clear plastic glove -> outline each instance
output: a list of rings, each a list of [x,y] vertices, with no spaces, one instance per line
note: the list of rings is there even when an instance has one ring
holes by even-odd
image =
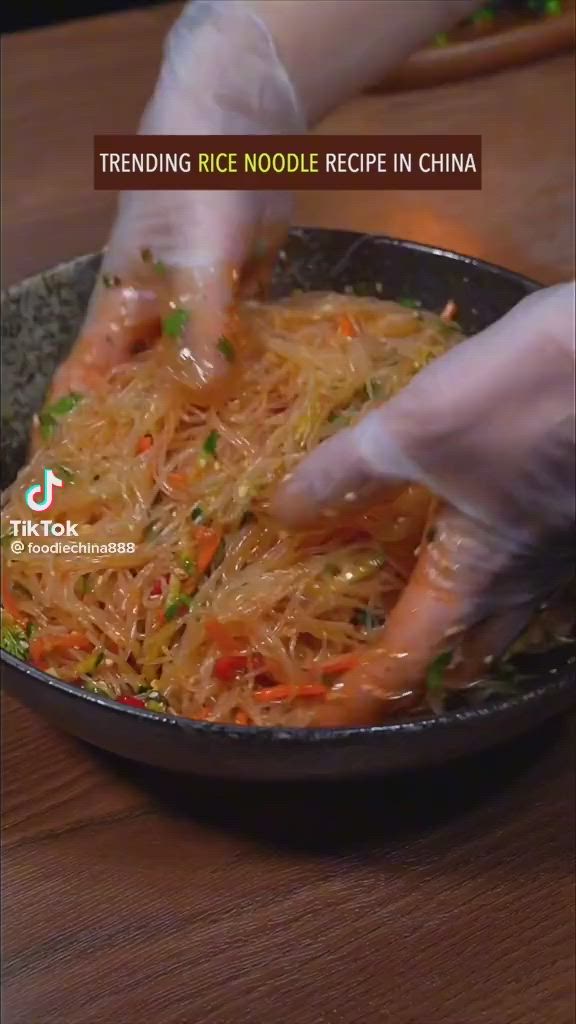
[[[367,663],[344,678],[323,713],[321,725],[381,721],[391,700],[401,703],[423,683],[427,668],[438,653],[454,645],[448,638],[473,625],[467,671],[480,671],[484,661],[497,655],[512,641],[535,608],[573,568],[571,554],[575,513],[574,322],[574,284],[563,284],[539,292],[523,300],[501,320],[424,369],[396,398],[324,443],[305,460],[277,496],[278,517],[291,526],[303,525],[345,501],[370,501],[401,481],[422,483],[445,502],[439,511],[434,538],[421,549],[416,569]]]
[[[251,291],[265,279],[289,224],[290,197],[283,192],[234,191],[127,192],[121,199],[119,212],[81,337],[68,361],[58,370],[53,394],[91,390],[115,364],[129,357],[135,344],[144,344],[157,338],[165,306],[185,310],[189,317],[171,346],[173,371],[194,389],[223,374],[227,363],[216,347],[233,293]],[[265,24],[240,0],[196,0],[186,6],[167,38],[160,77],[139,129],[144,134],[256,134],[294,132],[304,128],[304,120],[292,86]]]

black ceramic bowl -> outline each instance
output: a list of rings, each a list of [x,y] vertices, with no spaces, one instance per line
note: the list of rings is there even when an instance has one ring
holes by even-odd
[[[520,696],[469,709],[372,728],[322,730],[241,728],[196,722],[123,707],[59,681],[2,652],[4,685],[13,695],[59,727],[95,745],[129,758],[170,769],[221,777],[269,780],[358,776],[402,770],[445,760],[494,744],[534,726],[566,708],[574,699],[573,671],[566,652],[559,650],[535,663],[535,677]],[[283,294],[298,288],[342,291],[351,286],[385,298],[418,297],[428,309],[439,311],[450,297],[456,301],[464,330],[474,332],[492,323],[538,285],[516,274],[465,256],[394,239],[328,230],[302,229],[293,231],[275,276],[274,293]],[[2,487],[12,480],[25,457],[32,414],[40,407],[48,380],[74,339],[99,266],[99,256],[85,256],[10,288],[4,297],[2,337],[3,375]]]

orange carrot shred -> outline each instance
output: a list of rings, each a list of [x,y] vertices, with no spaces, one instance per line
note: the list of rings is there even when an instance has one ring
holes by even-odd
[[[323,685],[319,684],[310,683],[301,685],[287,684],[280,684],[254,692],[253,697],[259,703],[269,703],[294,699],[299,698],[321,698],[326,696],[327,690]]]
[[[325,698],[328,692],[325,686],[321,684],[311,683],[302,684],[297,687],[297,696],[304,698]]]
[[[148,451],[152,448],[153,444],[153,440],[152,435],[148,434],[144,434],[139,440],[137,444],[136,450],[136,454],[140,455]]]
[[[184,473],[174,472],[167,475],[167,480],[170,486],[176,488],[180,488],[186,486],[187,482],[187,477]]]
[[[199,572],[205,572],[212,562],[220,545],[222,538],[222,529],[216,528],[198,526],[195,531],[198,542],[198,552],[197,561]]]
[[[234,720],[236,725],[246,726],[250,724],[250,719],[247,713],[243,710],[239,709],[236,713]]]
[[[356,325],[347,314],[343,314],[339,320],[339,329],[344,336],[350,339],[358,335],[359,331]]]
[[[30,661],[38,667],[43,668],[48,655],[54,652],[63,653],[72,650],[77,650],[89,652],[93,650],[95,644],[84,634],[73,631],[65,635],[44,634],[31,640],[29,651]]]
[[[317,667],[321,674],[330,676],[334,675],[338,675],[356,667],[359,663],[359,657],[355,652],[340,655],[319,664]]]

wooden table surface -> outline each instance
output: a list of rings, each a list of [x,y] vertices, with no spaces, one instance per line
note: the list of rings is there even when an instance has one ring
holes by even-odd
[[[574,788],[570,721],[559,721],[504,749],[421,775],[361,785],[274,788],[182,780],[113,759],[54,731],[9,699],[3,715],[3,1024],[317,1024],[570,1024],[573,1018],[573,928]],[[298,222],[387,232],[476,254],[551,283],[573,272],[573,57],[563,56],[529,67],[432,91],[360,98],[334,114],[321,131],[478,131],[484,135],[484,191],[480,193],[308,193],[298,198]],[[162,33],[174,11],[157,8],[5,38],[4,46],[4,269],[7,282],[105,243],[113,207],[113,197],[91,190],[91,145],[94,132],[131,130],[153,82]]]

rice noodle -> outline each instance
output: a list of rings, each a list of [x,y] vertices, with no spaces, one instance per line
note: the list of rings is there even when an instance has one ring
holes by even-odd
[[[105,388],[83,400],[63,419],[10,488],[3,514],[3,533],[9,531],[9,520],[31,518],[23,496],[48,466],[65,479],[50,513],[56,521],[78,523],[78,540],[100,544],[135,544],[135,552],[43,554],[3,552],[12,593],[22,619],[34,623],[39,637],[84,634],[101,663],[86,670],[86,650],[55,648],[41,665],[67,681],[90,685],[115,698],[150,691],[175,714],[224,722],[305,725],[322,695],[308,695],[301,685],[330,687],[337,677],[322,669],[325,662],[367,645],[406,583],[431,512],[432,497],[420,487],[407,487],[376,509],[324,522],[306,533],[286,534],[273,521],[268,508],[275,486],[317,444],[402,388],[423,365],[462,338],[458,329],[430,313],[371,298],[310,292],[275,302],[241,304],[230,327],[235,379],[233,396],[207,410],[191,404],[190,393],[169,373],[161,344],[114,370]],[[203,572],[197,565],[205,530],[222,530],[223,543]],[[238,658],[238,671],[224,680],[222,658]],[[261,699],[273,686],[285,686],[284,699]]]

